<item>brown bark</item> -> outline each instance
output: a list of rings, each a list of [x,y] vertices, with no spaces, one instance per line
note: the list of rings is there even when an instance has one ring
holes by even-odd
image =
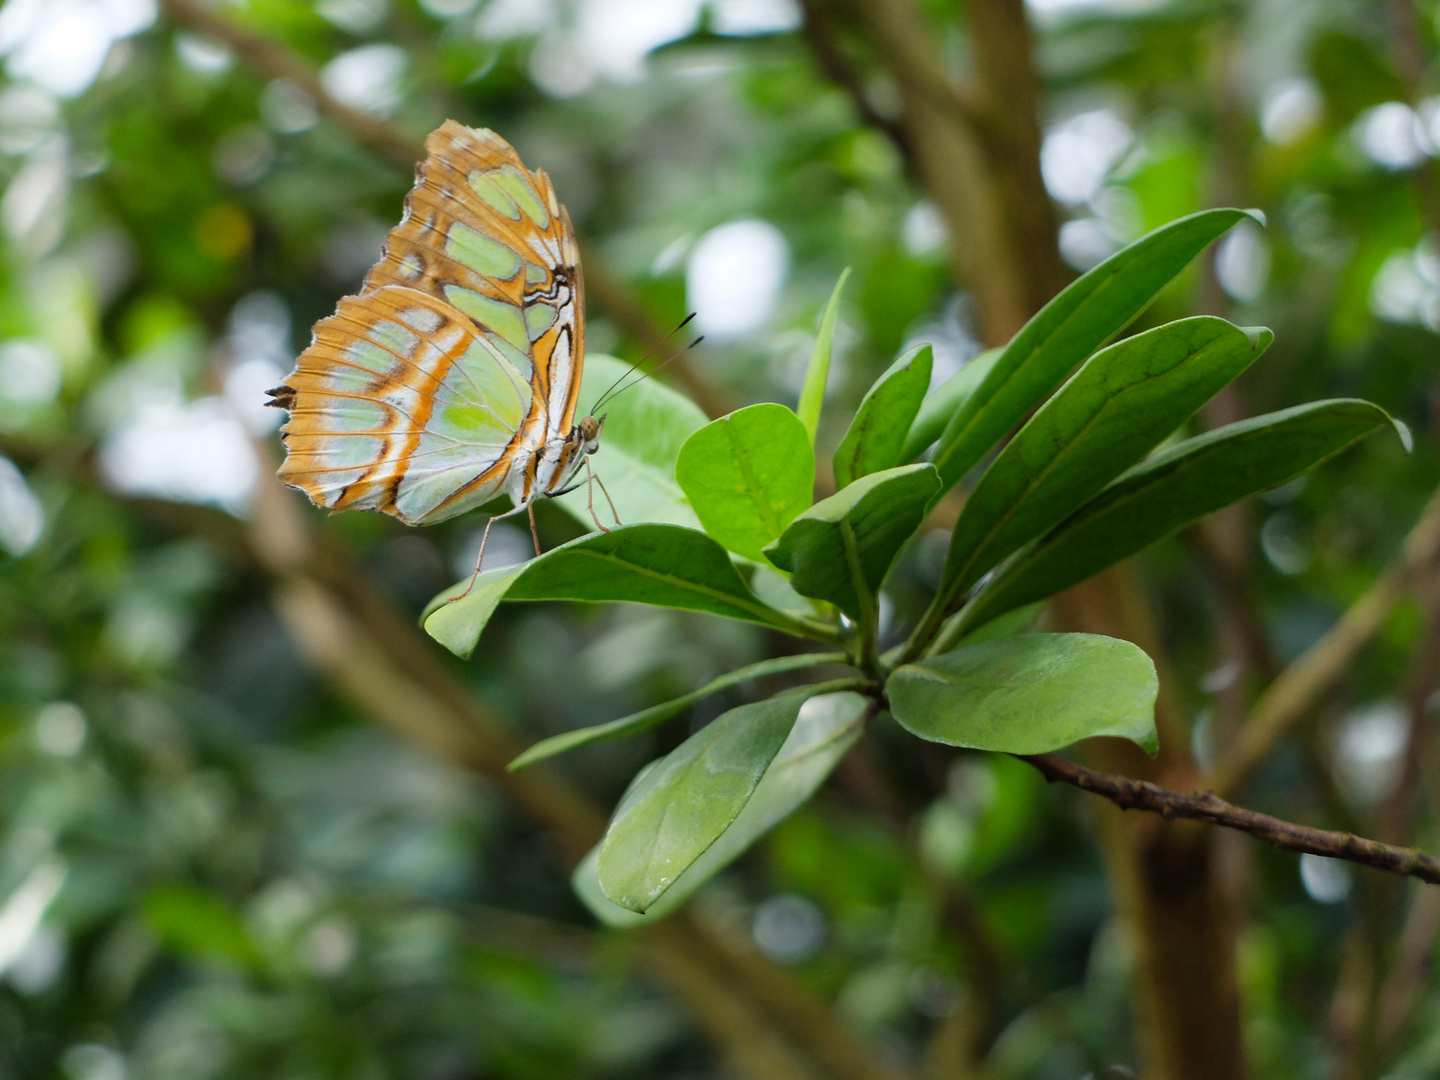
[[[998,164],[979,137],[975,114],[978,103],[961,94],[934,45],[935,34],[914,0],[866,0],[853,6],[854,17],[865,30],[885,70],[899,90],[904,104],[903,125],[917,180],[947,224],[951,266],[956,279],[974,291],[980,333],[988,344],[1004,343],[1033,314],[1032,291],[1027,285],[1024,249],[1013,242],[1013,213],[1007,213]]]
[[[1440,884],[1440,861],[1419,850],[1363,838],[1347,832],[1337,832],[1304,826],[1230,804],[1209,791],[1182,793],[1124,775],[1105,773],[1082,766],[1052,753],[1024,757],[1051,782],[1062,782],[1105,797],[1121,810],[1139,809],[1160,815],[1164,819],[1196,820],[1250,834],[1281,849],[1348,861],[1432,884]]]
[[[1139,1048],[1149,1076],[1159,1080],[1241,1080],[1247,1073],[1241,1029],[1235,955],[1236,926],[1219,877],[1212,832],[1196,822],[1124,815],[1116,805],[1098,811],[1103,846],[1121,912],[1133,929],[1136,947],[1136,969],[1132,998],[1139,1021]],[[1141,590],[1123,565],[1068,591],[1053,602],[1058,622],[1069,629],[1128,638],[1162,661]],[[1162,682],[1156,714],[1162,751],[1152,760],[1132,744],[1115,740],[1092,740],[1083,746],[1087,762],[1099,770],[1176,787],[1193,787],[1198,779],[1183,729],[1178,724],[1164,664],[1157,663]]]

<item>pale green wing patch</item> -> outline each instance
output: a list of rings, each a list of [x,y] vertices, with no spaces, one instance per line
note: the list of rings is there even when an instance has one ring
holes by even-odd
[[[458,285],[446,285],[445,290],[446,298],[455,308],[474,319],[482,328],[490,331],[521,352],[529,352],[530,339],[521,308],[511,303],[494,299]]]
[[[498,280],[507,281],[515,277],[521,269],[523,262],[519,254],[508,246],[460,222],[454,222],[449,227],[445,251],[453,258],[481,274]]]

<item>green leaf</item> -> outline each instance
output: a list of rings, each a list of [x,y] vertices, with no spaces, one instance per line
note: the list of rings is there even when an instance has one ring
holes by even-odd
[[[912,461],[918,457],[938,439],[952,418],[983,382],[1005,351],[1001,348],[994,348],[980,353],[972,358],[955,374],[926,396],[907,436],[900,458],[902,462]]]
[[[877,591],[901,549],[923,520],[929,503],[938,488],[938,478],[932,465],[923,463],[872,473],[803,512],[765,552],[773,564],[792,573],[791,586],[803,595],[832,602],[857,621],[872,611]]]
[[[426,632],[435,640],[456,655],[468,659],[472,653],[485,626],[514,581],[525,568],[523,564],[482,573],[468,594],[451,602],[451,597],[464,593],[468,580],[463,580],[432,599],[422,614],[421,621]]]
[[[757,623],[805,636],[833,637],[824,626],[800,621],[766,606],[745,586],[726,551],[705,534],[679,526],[649,522],[585,536],[550,551],[515,570],[496,571],[494,578],[484,575],[467,597],[448,604],[448,597],[463,592],[469,581],[461,581],[431,602],[423,624],[428,632],[458,656],[469,656],[499,600],[562,600],[592,602],[630,602],[704,612]]]
[[[706,697],[739,683],[772,675],[822,665],[847,663],[844,653],[803,653],[764,661],[737,669],[708,682],[690,693],[613,721],[568,732],[545,739],[535,744],[514,759],[506,769],[512,771],[584,745],[639,734],[679,714]]]
[[[776,538],[799,512],[809,506],[813,497],[815,461],[806,428],[791,410],[770,402],[743,408],[709,424],[693,434],[680,449],[675,476],[709,534],[732,551],[758,562],[764,546]]]
[[[807,433],[812,450],[815,441],[829,373],[832,351],[834,326],[836,322],[841,294],[851,271],[847,266],[840,276],[823,312],[814,347],[799,399],[797,413]]]
[[[1253,363],[1274,337],[1268,330],[1242,330],[1219,318],[1201,317],[1173,322],[1124,340],[1094,355],[1031,419],[1003,449],[972,492],[955,526],[935,607],[941,611],[999,561],[1064,518],[1155,447],[1215,394]]]
[[[979,626],[1015,608],[1055,595],[1197,519],[1248,496],[1281,485],[1391,422],[1384,410],[1366,401],[1343,399],[1313,403],[1232,424],[1175,445],[1137,466],[1046,536],[1015,554],[986,584],[959,617],[968,625]]]
[[[954,640],[943,648],[935,648],[933,652],[943,652],[955,647],[975,645],[998,638],[1029,632],[1035,629],[1044,605],[1038,602],[1026,605],[983,623],[966,622],[963,635],[953,635]],[[880,657],[884,668],[890,668],[898,665],[905,652],[908,643],[901,643],[893,647]],[[946,627],[942,637],[949,638],[956,622],[965,616],[962,611]]]
[[[645,912],[736,819],[790,733],[805,698],[797,693],[734,708],[717,718],[647,770],[624,796],[602,841],[597,867],[601,889],[611,901],[632,911]]]
[[[967,633],[957,644],[961,646],[971,646],[997,639],[1033,631],[1043,609],[1043,604],[1036,602],[1016,608],[983,623],[972,624],[976,627]]]
[[[813,618],[822,613],[816,602],[797,593],[790,584],[789,575],[765,564],[755,564],[749,583],[752,590],[764,603],[773,608],[801,618]]]
[[[663,522],[699,528],[699,521],[675,478],[675,465],[682,443],[708,421],[704,413],[689,399],[652,378],[634,383],[607,404],[599,451],[590,458],[592,470],[603,481],[623,524]],[[589,415],[596,399],[631,369],[620,360],[603,354],[589,354],[586,358],[577,416]],[[613,525],[603,493],[584,484],[556,501],[586,527],[595,527],[588,505],[593,496],[595,510],[603,524]]]
[[[1011,340],[978,389],[961,404],[948,423],[933,459],[946,490],[957,482],[1080,362],[1133,319],[1202,249],[1248,214],[1238,209],[1216,209],[1190,215],[1155,230],[1110,257],[1071,284],[1044,307]]]
[[[836,487],[843,488],[859,477],[901,464],[907,459],[901,456],[905,441],[929,387],[933,360],[932,346],[922,345],[901,356],[876,382],[864,397],[846,434],[836,450],[833,460]]]
[[[598,845],[576,869],[572,881],[578,895],[601,921],[610,926],[624,926],[653,921],[677,909],[705,884],[812,796],[862,733],[870,702],[858,694],[848,692],[810,697],[800,709],[795,724],[748,801],[730,826],[677,879],[642,916],[613,903],[600,888],[598,877]]]
[[[1158,686],[1154,665],[1146,654],[1130,642],[1091,634],[1020,634],[966,647],[898,668],[888,679],[886,691],[894,717],[908,730],[926,740],[956,746],[1018,754],[1035,754],[1057,750],[1081,739],[1102,735],[1129,738],[1153,755],[1159,750],[1153,715]]]

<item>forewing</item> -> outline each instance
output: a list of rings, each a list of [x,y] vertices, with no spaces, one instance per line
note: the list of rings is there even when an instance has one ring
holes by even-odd
[[[335,509],[379,509],[413,525],[440,521],[493,498],[504,489],[513,467],[523,467],[520,431],[532,408],[532,388],[510,359],[469,321],[446,303],[413,289],[385,286],[363,295],[343,298],[335,315],[316,323],[313,342],[274,396],[292,415],[282,431],[288,454],[279,472],[281,480],[306,492],[317,505]]]
[[[512,147],[495,133],[447,121],[427,138],[427,158],[420,166],[401,223],[389,233],[384,256],[366,277],[361,294],[394,284],[417,289],[450,304],[473,319],[487,338],[532,383],[535,418],[548,436],[567,434],[571,428],[583,359],[583,292],[577,246],[569,219],[544,171],[527,171]]]

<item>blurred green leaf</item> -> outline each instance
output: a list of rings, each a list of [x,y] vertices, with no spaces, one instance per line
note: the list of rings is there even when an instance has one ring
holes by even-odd
[[[1219,318],[1199,317],[1171,323],[1131,337],[1096,354],[1040,409],[998,456],[968,498],[955,527],[935,605],[942,610],[997,562],[1071,513],[1163,440],[1216,393],[1252,364],[1274,337],[1267,329],[1242,330]]]
[[[846,433],[834,454],[833,462],[836,487],[843,488],[859,477],[901,464],[907,459],[901,455],[905,441],[928,390],[933,362],[932,347],[921,345],[898,358],[865,395]]]
[[[813,499],[815,461],[807,429],[794,413],[779,404],[764,403],[740,409],[711,423],[690,436],[681,449],[676,467],[677,479],[709,534],[730,550],[758,562],[762,560],[762,551]]]
[[[630,602],[704,612],[761,624],[803,635],[824,634],[823,628],[800,622],[763,604],[744,584],[726,552],[704,533],[674,525],[652,523],[621,527],[606,533],[586,535],[528,562],[519,571],[506,570],[483,576],[468,596],[447,604],[449,597],[465,591],[469,581],[461,581],[432,600],[424,620],[425,629],[455,654],[468,657],[499,600],[563,600],[589,602]]]
[[[600,849],[596,868],[604,895],[623,908],[643,913],[712,845],[740,813],[793,728],[805,698],[803,694],[788,694],[733,709],[716,719],[642,774],[618,805]]]
[[[970,625],[983,625],[1005,612],[1056,594],[1134,553],[1192,521],[1250,495],[1281,485],[1390,423],[1388,415],[1376,405],[1355,399],[1314,403],[1232,424],[1170,447],[1135,468],[1043,538],[1015,554],[979,592],[961,617]]]
[[[709,682],[688,694],[610,722],[560,734],[536,743],[514,759],[507,768],[512,771],[578,747],[602,741],[639,734],[679,714],[711,694],[743,682],[791,671],[829,664],[845,664],[846,656],[842,653],[802,653],[759,662],[736,669]]]
[[[677,909],[713,877],[749,849],[762,836],[809,800],[861,735],[868,706],[866,698],[849,692],[810,697],[801,709],[789,735],[742,810],[722,835],[701,854],[642,916],[612,902],[599,887],[598,875],[599,845],[579,865],[571,878],[577,893],[595,915],[609,926],[624,926],[653,921]]]
[[[1036,754],[1057,750],[1085,738],[1104,735],[1131,739],[1153,755],[1159,750],[1153,715],[1158,686],[1153,662],[1139,647],[1122,640],[1090,634],[1021,634],[959,649],[898,668],[885,684],[892,713],[902,726],[923,739],[955,746],[1019,754]]]
[[[1191,215],[1152,231],[1092,269],[1054,298],[1015,335],[977,390],[962,402],[943,432],[933,460],[941,476],[943,491],[957,482],[1082,360],[1127,324],[1208,244],[1248,214],[1242,210],[1218,209]]]
[[[775,565],[792,573],[791,586],[800,594],[832,602],[856,621],[874,612],[876,594],[899,553],[923,520],[928,505],[938,486],[938,478],[932,465],[922,463],[871,473],[802,513],[764,553]]]
[[[260,964],[259,955],[238,914],[213,895],[188,884],[175,883],[158,887],[144,899],[144,913],[158,936],[171,948],[183,954],[200,959],[217,959],[245,968],[254,968]]]
[[[852,270],[847,266],[838,279],[822,315],[814,347],[798,402],[797,414],[805,428],[812,448],[815,442],[828,379],[833,343],[833,336],[841,295]]]
[[[591,469],[604,483],[622,523],[663,522],[699,528],[699,521],[675,478],[675,464],[683,441],[706,424],[705,414],[692,401],[654,379],[646,378],[629,386],[607,403],[599,450],[590,459]],[[577,415],[589,415],[596,399],[630,370],[630,366],[606,354],[587,355]],[[594,528],[591,503],[602,522],[609,526],[609,503],[598,489],[592,492],[586,484],[556,500],[583,525]]]

